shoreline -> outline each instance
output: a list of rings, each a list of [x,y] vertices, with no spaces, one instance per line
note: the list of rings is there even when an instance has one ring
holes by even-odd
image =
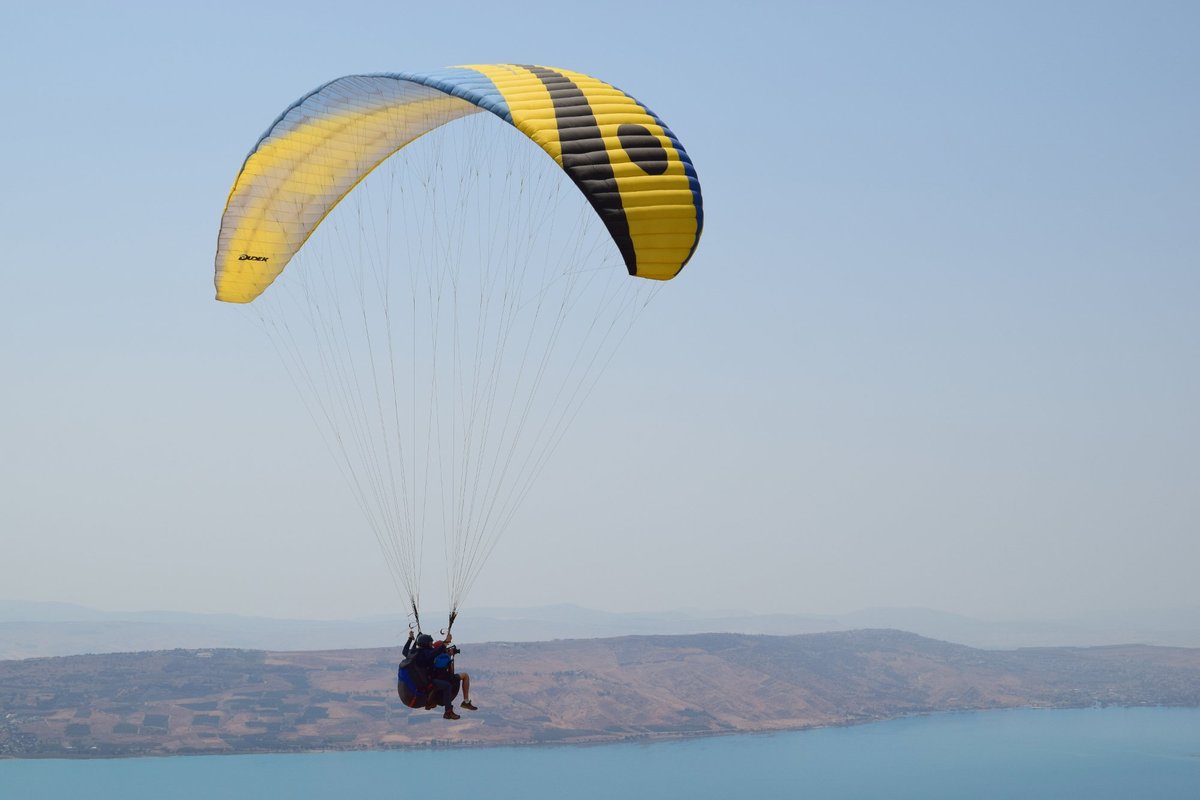
[[[454,742],[440,740],[387,746],[256,749],[221,751],[182,750],[177,752],[151,752],[131,754],[92,754],[83,752],[71,755],[55,754],[17,756],[0,754],[0,761],[95,761],[189,757],[234,757],[280,755],[307,755],[325,753],[384,753],[418,751],[442,751],[474,749],[533,748],[547,749],[599,747],[634,744],[653,744],[715,738],[765,736],[854,727],[928,717],[1020,711],[1055,711],[1152,708],[1159,709],[1200,710],[1200,705],[1140,704],[1043,705],[935,709],[876,718],[785,727],[726,731],[703,731],[657,732],[600,738],[553,742],[540,742],[528,740],[505,742],[470,740]]]

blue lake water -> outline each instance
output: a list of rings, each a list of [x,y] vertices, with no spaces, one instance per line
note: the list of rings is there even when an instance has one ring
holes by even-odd
[[[759,795],[772,798],[1088,798],[1200,799],[1200,709],[1024,710],[938,715],[851,727],[765,735],[743,735],[670,742],[571,747],[488,748],[248,756],[211,756],[79,761],[52,760],[0,761],[0,799],[83,798],[90,800],[253,798],[396,798],[447,793],[479,798],[569,798],[581,800],[646,797],[731,800]]]

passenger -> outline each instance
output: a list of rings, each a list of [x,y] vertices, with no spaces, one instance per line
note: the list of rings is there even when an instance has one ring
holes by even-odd
[[[468,673],[454,673],[454,656],[461,652],[459,648],[452,644],[452,635],[448,632],[445,639],[434,644],[433,648],[436,653],[433,664],[433,679],[436,687],[439,681],[446,681],[452,691],[452,695],[457,695],[460,687],[463,695],[463,700],[460,706],[464,709],[474,711],[479,710],[470,699],[470,678]],[[457,714],[446,718],[457,718]]]

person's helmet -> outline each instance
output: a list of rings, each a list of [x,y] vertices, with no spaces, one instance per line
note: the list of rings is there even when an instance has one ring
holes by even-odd
[[[423,633],[416,637],[416,643],[418,647],[425,648],[433,646],[433,639],[431,635]]]

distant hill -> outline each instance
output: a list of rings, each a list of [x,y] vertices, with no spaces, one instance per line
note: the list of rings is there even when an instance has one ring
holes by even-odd
[[[566,605],[522,609],[469,608],[455,627],[463,641],[543,641],[556,639],[728,632],[749,634],[788,635],[869,628],[895,628],[974,647],[1087,646],[1133,643],[1167,646],[1200,647],[1200,609],[1100,613],[1057,621],[987,621],[926,609],[870,609],[837,616],[756,613],[734,610],[721,612],[679,611],[647,613],[613,613]],[[400,617],[320,621],[174,612],[108,612],[62,603],[0,603],[0,659],[172,649],[227,648],[301,651],[381,647],[393,644],[405,635],[407,621]],[[442,615],[431,611],[425,619],[440,620]]]
[[[711,634],[467,645],[458,666],[472,675],[479,711],[449,723],[436,712],[412,711],[400,705],[393,690],[397,648],[317,652],[271,652],[248,650],[184,650],[0,661],[0,757],[42,757],[261,752],[440,745],[595,742],[842,725],[923,713],[1015,707],[1079,707],[1099,704],[1200,706],[1200,650],[1138,646],[980,650],[892,630],[862,630],[783,637]]]

